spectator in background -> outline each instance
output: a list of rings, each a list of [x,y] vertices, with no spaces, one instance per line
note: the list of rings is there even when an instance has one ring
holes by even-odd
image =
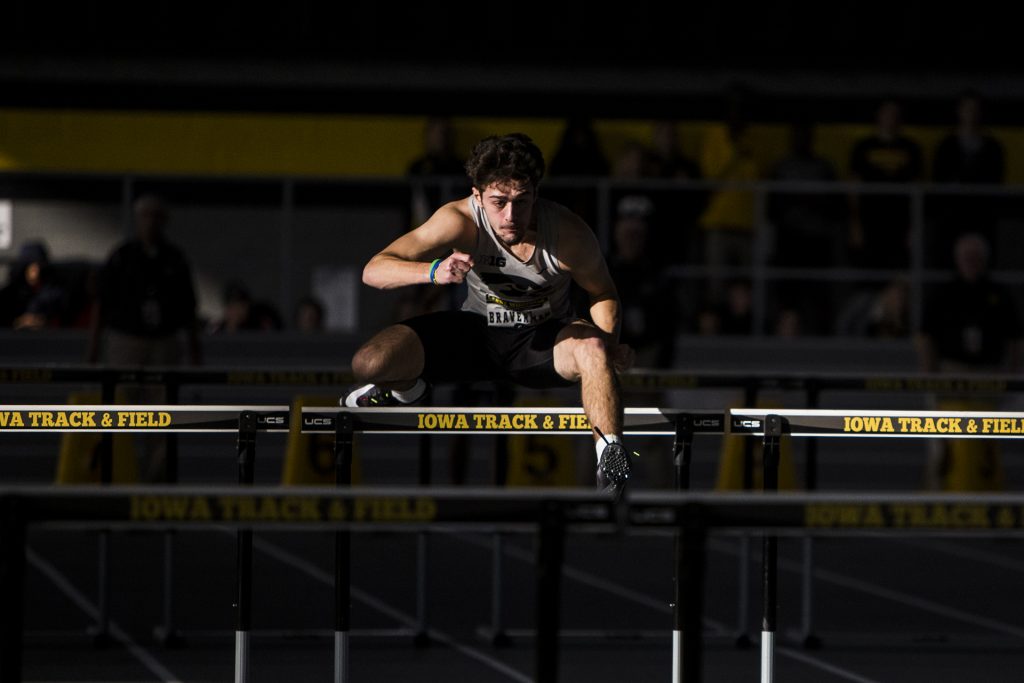
[[[724,300],[717,305],[707,301],[698,309],[696,326],[699,335],[726,335],[735,336],[751,334],[753,327],[752,302],[752,289],[749,281],[740,278],[731,280],[726,286]]]
[[[897,194],[872,194],[868,192],[850,195],[850,244],[853,249],[855,262],[863,267],[904,268],[909,264],[910,204],[908,196]],[[877,111],[876,130],[873,134],[858,141],[851,150],[850,171],[855,180],[870,183],[908,183],[920,180],[923,175],[923,157],[920,145],[902,133],[902,107],[897,101],[889,99],[882,102]]]
[[[750,190],[726,188],[713,192],[699,222],[703,233],[705,265],[709,268],[708,295],[713,304],[720,302],[723,292],[724,277],[721,270],[728,267],[749,267],[752,263],[755,220],[753,194]],[[744,108],[746,95],[744,89],[736,88],[730,94],[724,125],[711,128],[704,142],[701,155],[701,168],[705,178],[725,183],[736,182],[740,183],[758,180],[759,171],[753,155],[753,149]]]
[[[776,237],[774,261],[777,265],[827,267],[838,262],[838,239],[835,231],[838,215],[836,195],[817,192],[773,192],[768,199],[768,216],[775,229]],[[837,178],[832,163],[814,153],[814,126],[809,123],[794,123],[790,129],[788,154],[776,164],[769,174],[771,180],[787,182],[831,182]]]
[[[18,253],[17,259],[12,265],[7,285],[0,292],[0,326],[16,329],[36,329],[61,326],[68,311],[68,293],[55,282],[47,248],[44,243],[34,241],[23,244]]]
[[[683,153],[680,148],[676,125],[673,121],[662,120],[654,122],[652,129],[652,160],[654,168],[654,176],[662,178],[691,179],[700,179],[701,175],[699,165]]]
[[[845,303],[836,319],[836,332],[840,337],[905,338],[910,335],[909,320],[909,285],[905,279],[901,277],[893,280],[880,289],[876,287],[866,288],[856,293]]]
[[[607,176],[609,172],[609,165],[591,120],[577,117],[568,120],[556,151],[551,160],[548,171],[550,176],[583,177]]]
[[[410,226],[420,225],[430,217],[431,207],[448,202],[456,196],[462,196],[465,183],[465,160],[459,156],[455,150],[455,135],[451,121],[446,117],[433,116],[427,119],[424,129],[424,145],[423,154],[411,162],[407,170],[407,176],[413,179]],[[443,189],[438,183],[444,177],[455,177],[460,181],[452,196],[442,196]]]
[[[631,139],[626,142],[614,163],[612,171],[612,176],[619,179],[635,179],[656,177],[658,167],[655,159],[650,149],[638,140]]]
[[[956,104],[956,128],[941,140],[936,150],[933,169],[933,180],[937,183],[987,184],[1003,184],[1005,173],[1005,160],[1003,147],[994,137],[986,133],[982,125],[982,101],[977,93],[970,91],[961,95]],[[952,266],[951,257],[956,240],[964,231],[977,232],[986,238],[990,245],[995,245],[997,213],[994,208],[1002,198],[978,195],[946,195],[929,195],[929,206],[933,227],[926,244],[929,249],[931,263],[944,268]]]
[[[92,362],[100,360],[102,343],[106,362],[117,367],[176,366],[181,361],[183,336],[188,361],[197,365],[201,359],[197,326],[196,301],[191,268],[183,252],[167,240],[164,231],[168,215],[164,201],[155,195],[147,194],[138,198],[132,207],[136,236],[115,248],[100,273],[97,301],[87,358]],[[144,434],[145,463],[142,469],[145,482],[167,482],[166,457],[166,437]],[[125,400],[131,404],[168,402],[164,386],[147,385],[140,387],[125,387]]]
[[[465,175],[464,160],[455,151],[455,136],[451,121],[446,117],[433,116],[427,119],[424,130],[424,153],[411,163],[407,171],[407,175],[414,176],[457,176],[461,179]]]
[[[424,153],[410,164],[407,174],[411,182],[411,207],[408,225],[413,228],[426,222],[434,208],[469,192],[464,159],[455,152],[455,135],[450,119],[436,116],[428,118],[424,131]],[[442,288],[409,288],[398,295],[394,319],[400,320],[447,307],[449,301]],[[445,194],[445,188],[438,184],[441,177],[456,178],[458,182]]]
[[[325,328],[325,312],[324,307],[321,301],[312,295],[307,295],[298,302],[296,309],[294,322],[296,330],[306,333],[317,333],[322,332]]]
[[[989,274],[990,247],[982,235],[971,233],[958,238],[954,250],[956,278],[937,290],[926,302],[925,315],[918,343],[922,370],[929,371],[964,372],[1017,370],[1020,365],[1020,349],[1021,327],[1015,302],[1008,288],[991,280]]]
[[[922,328],[917,340],[921,367],[924,371],[958,373],[1020,371],[1021,326],[1017,306],[1008,288],[991,280],[988,273],[989,245],[978,233],[968,233],[958,239],[954,248],[956,279],[938,288],[927,300]],[[933,441],[926,473],[927,488],[947,490],[997,490],[1003,488],[1003,470],[997,441],[991,440],[944,440]],[[948,396],[939,398],[937,408],[946,411],[991,411],[994,407],[994,401],[979,397]]]
[[[617,206],[617,215],[614,227],[614,249],[608,260],[609,271],[616,284],[622,304],[620,337],[623,343],[628,344],[636,351],[637,366],[666,368],[672,365],[678,310],[670,287],[659,275],[649,251],[650,221],[654,208],[649,198],[641,195],[632,195],[621,198]]]
[[[591,120],[579,117],[567,119],[566,125],[557,148],[548,166],[548,177],[585,178],[605,177],[609,175],[610,168]],[[583,218],[586,223],[593,228],[597,223],[596,191],[589,187],[560,187],[547,185],[545,196],[565,206]]]
[[[225,285],[222,298],[223,310],[221,318],[210,326],[209,330],[210,334],[229,333],[245,330],[251,330],[256,328],[252,313],[253,302],[247,287],[239,281],[232,281]]]
[[[845,241],[840,236],[840,195],[820,192],[780,190],[767,196],[767,216],[774,229],[775,239],[773,262],[779,266],[827,268],[838,264]],[[832,163],[814,153],[814,124],[801,122],[790,125],[788,153],[770,170],[769,177],[774,181],[828,183],[837,179]],[[781,280],[777,287],[779,299],[784,303],[779,315],[787,312],[799,319],[799,330],[801,334],[823,335],[831,332],[830,310],[832,305],[830,288],[810,285],[805,281]]]
[[[132,206],[136,236],[116,247],[100,273],[98,306],[87,356],[93,362],[99,360],[101,341],[105,341],[107,362],[133,366],[178,364],[182,356],[182,336],[185,336],[187,359],[194,364],[200,362],[200,348],[197,330],[196,299],[190,266],[183,252],[167,240],[164,233],[168,213],[163,199],[149,193],[138,198]]]
[[[626,197],[640,195],[650,200],[653,208],[647,222],[649,228],[647,251],[655,266],[664,268],[688,262],[692,249],[693,233],[697,218],[707,203],[706,191],[701,188],[682,188],[666,183],[631,187],[619,184],[612,193],[613,206]],[[651,127],[651,145],[647,146],[637,140],[629,140],[616,160],[614,174],[615,178],[629,178],[667,180],[700,180],[700,168],[680,151],[675,122],[667,121],[654,121]]]
[[[254,301],[246,285],[236,280],[228,283],[225,287],[223,297],[224,308],[222,318],[210,327],[210,333],[230,333],[246,331],[267,331],[280,330],[283,326],[280,315],[270,303],[265,301]]]

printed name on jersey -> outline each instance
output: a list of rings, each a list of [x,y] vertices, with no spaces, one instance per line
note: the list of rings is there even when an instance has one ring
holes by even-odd
[[[509,310],[518,312],[534,310],[540,308],[549,302],[546,297],[527,301],[509,301],[490,294],[486,295],[487,305],[495,304]]]
[[[550,301],[546,298],[537,299],[519,302],[506,301],[496,296],[488,294],[486,298],[486,302],[488,325],[494,327],[516,327],[534,325],[541,323],[551,317],[551,310]]]

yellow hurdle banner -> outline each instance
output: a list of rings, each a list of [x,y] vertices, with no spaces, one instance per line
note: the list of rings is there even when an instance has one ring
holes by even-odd
[[[239,416],[245,412],[255,413],[256,431],[288,432],[289,414],[287,406],[244,406],[198,405],[192,406],[143,404],[139,405],[8,405],[0,406],[0,432],[153,432],[182,433],[237,432],[239,428]]]
[[[575,444],[568,440],[549,435],[529,433],[507,436],[507,452],[506,485],[511,486],[574,486],[576,482]],[[520,409],[527,410],[527,403]],[[558,405],[552,402],[547,404],[551,406]],[[535,400],[533,406],[539,405]]]
[[[320,433],[309,433],[304,431],[299,421],[294,421],[290,424],[285,458],[282,471],[281,483],[285,485],[333,485],[335,481],[334,441],[331,435]],[[295,414],[301,414],[302,410],[308,407],[314,408],[337,407],[338,403],[337,395],[328,396],[302,395],[294,397],[292,409]],[[353,484],[358,484],[361,480],[361,469],[358,454],[358,444],[355,444],[351,475]]]
[[[736,434],[763,435],[765,418],[769,415],[778,415],[782,421],[782,433],[794,436],[853,437],[977,438],[1024,438],[1024,413],[1014,412],[893,411],[756,409],[732,409],[729,414],[729,432]]]
[[[342,413],[353,416],[353,432],[366,433],[418,434],[425,433],[454,434],[492,434],[517,433],[579,435],[593,435],[593,430],[582,408],[512,407],[486,407],[468,408],[446,407],[401,407],[397,408],[354,408],[329,411],[313,408],[302,408],[302,431],[307,433],[334,432],[337,416]],[[693,415],[692,428],[693,433],[721,433],[727,423],[723,412],[698,412],[670,409],[648,408],[625,408],[624,413],[624,434],[676,436],[676,419],[682,414]]]
[[[94,432],[71,432],[62,433],[55,479],[56,484],[100,483],[102,479],[100,449],[102,434]],[[136,449],[132,435],[123,433],[112,437],[112,455],[111,482],[120,484],[137,482],[139,477]],[[100,403],[101,394],[96,391],[71,392],[68,398],[69,402],[76,406]]]
[[[740,434],[733,434],[723,439],[717,475],[714,489],[718,491],[735,490],[744,490],[746,451],[752,447],[751,443]],[[778,490],[794,490],[798,488],[797,477],[790,440],[780,443],[778,471]],[[763,489],[763,452],[754,448],[751,453],[750,485],[752,489]],[[762,409],[772,412],[772,407],[769,402],[761,403]]]

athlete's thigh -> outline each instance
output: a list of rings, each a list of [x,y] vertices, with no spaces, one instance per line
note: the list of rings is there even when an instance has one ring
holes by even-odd
[[[603,339],[605,334],[589,321],[583,320],[574,320],[560,330],[555,341],[553,352],[554,367],[559,376],[571,381],[579,381],[580,374],[576,359],[576,349],[582,341],[596,338]]]
[[[509,378],[519,384],[533,388],[554,388],[570,385],[578,378],[559,371],[556,356],[558,340],[566,325],[564,321],[551,320],[534,328],[518,329],[503,349],[501,364]]]
[[[442,382],[473,381],[494,378],[496,370],[487,353],[486,319],[478,314],[461,311],[444,311],[415,317],[404,321],[400,324],[411,328],[419,338],[424,352],[424,366],[422,376],[427,382]]]

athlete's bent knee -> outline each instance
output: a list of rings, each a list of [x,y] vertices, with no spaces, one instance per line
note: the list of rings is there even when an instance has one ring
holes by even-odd
[[[606,343],[600,336],[588,336],[576,340],[574,344],[574,355],[577,361],[578,367],[583,368],[595,364],[607,364],[609,355]]]
[[[352,371],[358,382],[372,382],[380,376],[386,367],[387,363],[386,352],[374,345],[365,345],[358,350],[352,360]]]

